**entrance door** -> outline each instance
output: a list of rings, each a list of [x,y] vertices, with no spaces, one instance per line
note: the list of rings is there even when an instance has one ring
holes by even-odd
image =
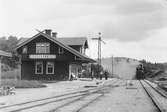
[[[72,74],[74,78],[77,78],[78,77],[80,65],[76,64],[69,64],[69,78],[70,80]]]

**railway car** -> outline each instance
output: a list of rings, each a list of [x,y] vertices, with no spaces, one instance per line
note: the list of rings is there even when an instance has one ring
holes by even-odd
[[[144,69],[142,64],[140,64],[136,69],[136,79],[140,80],[143,79],[144,79]]]

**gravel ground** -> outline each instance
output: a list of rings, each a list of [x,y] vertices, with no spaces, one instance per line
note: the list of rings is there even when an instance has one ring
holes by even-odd
[[[146,94],[142,87],[141,86],[137,81],[133,81],[132,83],[134,84],[132,88],[129,88],[127,89],[125,80],[120,85],[114,88],[108,93],[106,93],[104,97],[97,101],[98,102],[93,103],[83,110],[83,112],[155,112],[156,110],[156,109],[153,105],[149,98]]]
[[[102,81],[97,80],[89,81],[82,81],[78,80],[68,81],[63,81],[55,83],[50,83],[46,84],[47,86],[47,88],[38,88],[22,89],[16,89],[15,91],[15,95],[1,96],[0,99],[0,107],[5,105],[9,105],[23,102],[30,101],[47,97],[50,97],[67,93],[77,91],[83,89],[87,89],[83,87],[86,86],[96,86],[96,82],[105,82],[104,78]],[[112,79],[111,79],[109,80],[114,80]]]
[[[138,81],[128,81],[128,84],[126,80],[111,79],[106,81],[105,80],[99,81],[100,80],[88,81],[78,81],[80,80],[72,81],[66,81],[55,83],[46,84],[49,86],[47,88],[23,89],[17,89],[16,91],[16,95],[12,95],[3,97],[0,97],[0,103],[3,104],[4,102],[4,105],[0,105],[0,107],[3,106],[29,101],[42,98],[55,96],[58,95],[76,91],[87,89],[88,88],[84,88],[84,86],[96,86],[96,82],[100,82],[100,86],[104,85],[108,85],[116,81],[118,81],[113,85],[108,87],[108,89],[103,90],[99,93],[96,93],[77,101],[58,110],[58,111],[62,112],[66,111],[67,112],[71,112],[75,110],[76,110],[97,97],[102,94],[102,97],[101,97],[82,109],[81,112],[154,112],[157,110],[156,109],[147,95],[143,89]],[[56,102],[32,109],[25,110],[27,111],[25,112],[30,112],[34,111],[35,112],[40,110],[41,111],[45,111],[53,109],[74,99],[76,98],[74,97],[75,98],[71,99],[57,103]],[[13,108],[17,109],[17,106]],[[130,83],[131,86],[129,86]]]

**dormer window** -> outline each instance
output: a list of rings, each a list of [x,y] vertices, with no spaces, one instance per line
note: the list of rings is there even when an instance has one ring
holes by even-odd
[[[36,43],[36,53],[50,53],[50,43]]]
[[[61,54],[65,53],[64,52],[64,49],[61,47],[58,48],[58,53]]]

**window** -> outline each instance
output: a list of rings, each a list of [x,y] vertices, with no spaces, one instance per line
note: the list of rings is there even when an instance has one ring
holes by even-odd
[[[64,52],[64,49],[61,47],[58,48],[58,53],[61,54],[65,53]]]
[[[82,47],[80,47],[79,50],[80,53],[82,53]]]
[[[36,53],[50,53],[50,44],[48,43],[36,43]]]
[[[24,54],[27,54],[27,46],[24,46],[22,50],[23,55]]]
[[[43,62],[36,62],[35,65],[35,74],[43,74]]]
[[[54,63],[52,62],[47,62],[46,67],[46,74],[54,74]]]

